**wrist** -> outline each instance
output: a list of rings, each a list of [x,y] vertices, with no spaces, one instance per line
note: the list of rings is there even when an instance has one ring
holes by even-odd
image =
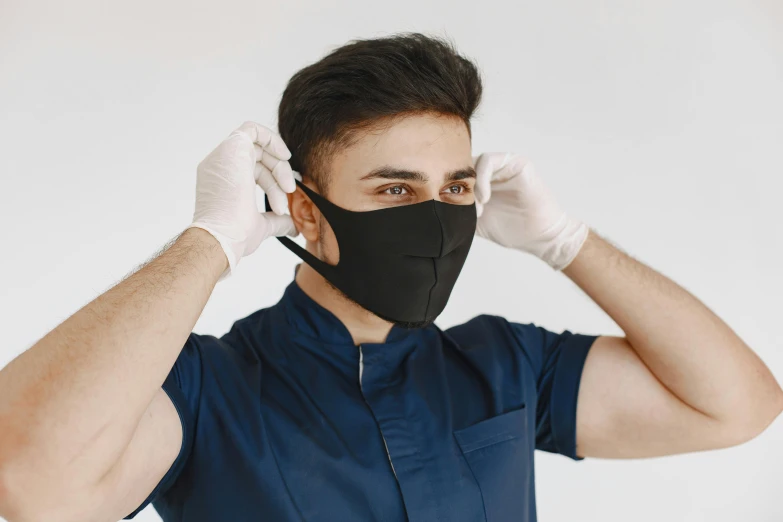
[[[583,264],[584,259],[591,256],[596,242],[600,237],[591,229],[590,229],[587,237],[582,246],[569,264],[560,270],[563,274],[572,279],[574,279],[574,275],[578,272]]]
[[[228,258],[220,242],[216,239],[214,235],[205,229],[194,226],[190,226],[182,232],[176,242],[188,249],[198,253],[206,262],[210,273],[217,274],[221,279],[229,267],[229,263]]]
[[[589,234],[589,228],[585,223],[567,216],[563,215],[560,223],[555,229],[555,233],[551,239],[547,241],[545,249],[543,249],[539,256],[543,260],[555,270],[560,271],[567,267],[577,255],[583,246]]]

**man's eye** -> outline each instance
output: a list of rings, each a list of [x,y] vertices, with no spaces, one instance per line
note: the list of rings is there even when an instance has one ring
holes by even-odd
[[[461,185],[453,185],[449,187],[448,186],[447,190],[450,194],[457,195],[464,193],[465,187]]]
[[[407,193],[407,190],[402,186],[392,186],[394,187],[390,187],[383,192],[385,192],[391,195],[403,195]]]

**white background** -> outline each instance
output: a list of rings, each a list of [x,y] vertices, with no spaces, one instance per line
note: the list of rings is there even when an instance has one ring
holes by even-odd
[[[474,152],[508,150],[529,156],[567,209],[632,254],[682,284],[715,310],[758,352],[780,380],[783,376],[781,243],[783,171],[783,5],[778,1],[582,1],[382,2],[354,1],[27,2],[3,0],[0,6],[0,294],[1,367],[89,300],[109,288],[186,226],[192,216],[196,164],[246,118],[276,128],[277,103],[290,75],[347,41],[414,29],[449,37],[482,68],[486,96],[474,122]],[[780,418],[765,434],[743,446],[723,451],[639,461],[571,460],[539,453],[536,464],[540,521],[674,521],[747,522],[783,520],[783,422]],[[617,334],[620,329],[568,280],[532,258],[477,239],[440,325],[448,326],[488,312],[557,330]],[[241,264],[238,275],[219,285],[196,327],[198,333],[224,334],[234,320],[278,301],[298,259],[272,239]],[[150,507],[136,521],[160,520]]]

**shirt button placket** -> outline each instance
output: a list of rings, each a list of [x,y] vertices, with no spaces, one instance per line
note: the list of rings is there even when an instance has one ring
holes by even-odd
[[[372,408],[367,400],[366,396],[364,394],[364,389],[362,383],[362,379],[364,363],[362,347],[363,346],[359,345],[359,383],[363,398],[368,407],[372,412]],[[382,432],[379,427],[379,431],[381,435],[389,462],[396,479],[398,478],[389,452],[387,443],[385,438]]]

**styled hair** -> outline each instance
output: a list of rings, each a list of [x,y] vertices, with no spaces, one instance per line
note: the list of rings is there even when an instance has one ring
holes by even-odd
[[[281,99],[278,112],[278,132],[292,153],[290,164],[293,169],[314,182],[318,191],[325,195],[329,180],[328,168],[332,154],[356,142],[362,132],[375,129],[416,113],[429,113],[460,118],[464,122],[471,137],[470,119],[480,103],[482,84],[477,65],[457,52],[453,43],[443,38],[408,31],[381,38],[354,40],[334,50],[318,61],[296,72],[288,82]]]

